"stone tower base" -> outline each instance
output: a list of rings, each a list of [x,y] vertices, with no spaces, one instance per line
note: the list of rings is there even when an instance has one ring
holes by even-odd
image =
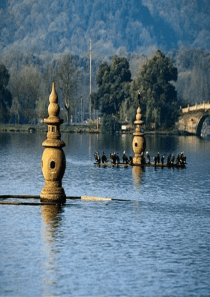
[[[40,197],[41,202],[52,202],[65,203],[66,199],[65,191],[64,190],[60,184],[60,182],[56,181],[46,181],[45,185],[41,192]]]

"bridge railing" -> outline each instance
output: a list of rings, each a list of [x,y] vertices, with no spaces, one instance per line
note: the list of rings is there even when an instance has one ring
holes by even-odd
[[[187,113],[192,111],[205,110],[209,110],[210,108],[210,102],[206,102],[208,103],[195,104],[194,106],[189,106],[181,109],[182,111],[182,113]]]

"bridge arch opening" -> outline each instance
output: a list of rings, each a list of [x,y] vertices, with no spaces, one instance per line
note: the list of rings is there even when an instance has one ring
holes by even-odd
[[[208,114],[206,114],[201,117],[197,126],[196,135],[201,136],[201,134],[202,128],[204,123],[207,118],[210,118],[210,115]]]

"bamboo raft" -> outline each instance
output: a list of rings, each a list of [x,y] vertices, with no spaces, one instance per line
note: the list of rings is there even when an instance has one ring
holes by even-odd
[[[175,168],[185,168],[186,166],[186,164],[175,164],[159,163],[148,163],[137,165],[126,163],[113,163],[109,162],[103,163],[96,163],[96,162],[93,164],[99,167],[127,167],[134,166],[149,167],[153,167],[158,168],[156,167],[164,168],[162,167]]]

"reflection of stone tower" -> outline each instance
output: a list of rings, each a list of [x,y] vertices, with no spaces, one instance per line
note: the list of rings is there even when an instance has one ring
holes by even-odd
[[[141,165],[142,163],[142,159],[146,146],[146,142],[144,137],[144,133],[142,127],[142,125],[145,123],[142,121],[142,117],[140,105],[140,92],[138,95],[139,103],[138,110],[137,108],[136,120],[134,123],[136,126],[135,131],[133,134],[133,143],[132,143],[134,154],[135,154],[133,160],[133,165]]]
[[[55,89],[55,84],[53,83],[52,87],[52,91],[49,98],[50,105],[49,103],[48,111],[49,117],[43,120],[48,126],[47,139],[41,144],[45,147],[42,158],[42,170],[45,180],[45,185],[42,191],[40,196],[42,201],[65,202],[66,196],[63,188],[62,187],[62,180],[65,170],[66,162],[64,153],[62,149],[66,144],[59,138],[61,137],[60,130],[60,125],[64,122],[58,117],[60,110],[58,103],[58,98]]]
[[[43,238],[42,245],[43,245],[42,252],[43,257],[42,258],[42,265],[45,271],[43,275],[42,282],[42,296],[53,296],[52,289],[51,285],[56,283],[57,267],[56,262],[57,258],[56,256],[59,251],[59,246],[55,243],[58,239],[58,232],[61,227],[62,221],[62,205],[57,203],[53,205],[43,205],[40,207],[43,224],[42,225],[42,234]],[[61,241],[60,233],[59,238]]]
[[[58,227],[61,219],[59,215],[58,214],[62,212],[62,205],[60,204],[55,204],[53,205],[43,205],[41,206],[41,210],[43,221],[44,221],[46,225],[50,226],[49,230],[48,228],[49,233],[51,232],[53,236],[53,231]],[[45,233],[46,235],[46,232]]]
[[[133,166],[132,169],[133,179],[134,183],[137,188],[140,188],[142,180],[142,174],[144,169],[140,166]]]

